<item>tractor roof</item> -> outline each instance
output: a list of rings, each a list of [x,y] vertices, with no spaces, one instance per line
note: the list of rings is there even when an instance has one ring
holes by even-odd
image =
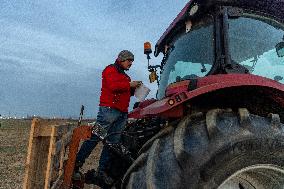
[[[280,22],[284,23],[284,0],[190,0],[181,11],[166,30],[160,38],[155,46],[155,51],[153,55],[158,56],[159,53],[163,51],[165,45],[169,44],[172,40],[176,33],[178,31],[182,28],[185,28],[185,22],[189,15],[188,13],[192,7],[196,4],[199,6],[199,11],[198,9],[199,14],[208,10],[213,5],[222,5],[233,6],[255,11],[265,15],[274,19]]]

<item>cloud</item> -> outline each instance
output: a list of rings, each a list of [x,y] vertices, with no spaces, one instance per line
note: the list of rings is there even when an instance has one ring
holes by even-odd
[[[77,40],[68,38],[62,35],[56,35],[32,29],[25,25],[20,24],[1,20],[0,23],[1,24],[8,26],[2,29],[1,30],[0,42],[2,41],[1,49],[6,49],[6,54],[13,55],[23,59],[23,63],[28,60],[29,64],[35,63],[35,67],[37,65],[37,61],[51,56],[60,57],[66,60],[70,63],[76,64],[80,64],[82,66],[92,66],[95,59],[101,59],[100,55],[95,53],[95,50],[92,45],[87,44]],[[102,67],[104,66],[98,65],[97,67]],[[48,60],[43,61],[45,64]],[[50,54],[50,56],[45,55]]]

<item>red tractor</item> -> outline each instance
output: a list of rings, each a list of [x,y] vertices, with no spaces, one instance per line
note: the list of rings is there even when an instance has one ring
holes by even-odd
[[[148,65],[151,82],[157,78],[156,70],[160,69],[158,84],[157,99],[146,100],[136,105],[133,111],[129,113],[129,117],[136,120],[129,124],[123,133],[124,137],[121,144],[108,144],[106,136],[102,137],[103,141],[113,149],[116,155],[108,173],[114,180],[108,187],[136,189],[141,188],[171,188],[210,189],[214,188],[223,189],[284,189],[284,183],[284,50],[284,0],[190,0],[156,44],[154,55],[164,54],[161,65],[155,66]],[[145,52],[149,61],[151,50],[147,42]],[[93,129],[93,133],[101,133],[99,129]]]

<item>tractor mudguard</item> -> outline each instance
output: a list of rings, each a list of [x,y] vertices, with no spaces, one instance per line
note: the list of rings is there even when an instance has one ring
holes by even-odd
[[[254,86],[256,87],[270,89],[265,91],[278,90],[277,95],[271,97],[284,107],[284,89],[283,84],[273,80],[259,76],[248,74],[220,74],[218,75],[211,75],[197,80],[197,84],[196,89],[190,91],[189,89],[190,81],[184,81],[176,83],[169,85],[166,91],[166,97],[160,100],[154,102],[145,107],[136,109],[129,113],[129,118],[138,118],[149,117],[159,115],[167,117],[178,117],[182,116],[182,104],[187,101],[194,98],[214,91],[226,89],[234,87]],[[274,95],[272,94],[268,94],[269,96]]]

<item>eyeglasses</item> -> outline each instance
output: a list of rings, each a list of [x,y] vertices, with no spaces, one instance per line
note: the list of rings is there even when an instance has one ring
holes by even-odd
[[[133,62],[135,60],[133,59],[126,59],[130,62]]]

